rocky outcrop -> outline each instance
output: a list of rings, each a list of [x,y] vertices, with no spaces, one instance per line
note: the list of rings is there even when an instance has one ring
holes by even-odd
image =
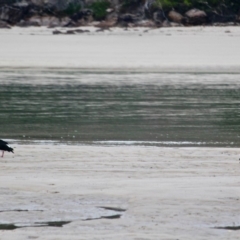
[[[235,6],[220,5],[214,8],[204,3],[202,5],[206,12],[201,9],[191,9],[184,14],[188,6],[183,4],[179,4],[173,1],[173,4],[178,5],[177,11],[172,9],[162,8],[161,4],[155,0],[81,0],[0,0],[0,16],[1,26],[17,25],[24,27],[30,26],[65,27],[74,27],[86,25],[95,25],[97,20],[100,29],[106,29],[115,26],[129,27],[133,26],[164,27],[188,25],[189,26],[207,24],[216,25],[216,23],[229,24],[238,24],[240,21],[240,13],[237,8],[240,4],[234,2]]]
[[[189,24],[194,25],[199,25],[203,24],[207,22],[207,15],[204,11],[197,9],[192,9],[188,11],[185,14],[186,18],[187,16],[188,22]]]
[[[15,24],[21,20],[24,14],[23,10],[17,7],[13,6],[8,6],[6,5],[0,8],[0,20],[11,24]]]

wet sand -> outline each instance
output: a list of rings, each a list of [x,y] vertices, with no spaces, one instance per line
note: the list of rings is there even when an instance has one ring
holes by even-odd
[[[131,146],[83,146],[49,145],[14,145],[16,154],[6,153],[5,157],[0,160],[0,187],[1,191],[0,202],[0,224],[13,224],[19,227],[14,230],[1,230],[1,239],[194,239],[237,239],[240,233],[234,229],[240,227],[239,209],[240,193],[239,186],[240,180],[239,149],[229,148],[174,148]],[[233,230],[224,228],[226,227],[233,227]]]

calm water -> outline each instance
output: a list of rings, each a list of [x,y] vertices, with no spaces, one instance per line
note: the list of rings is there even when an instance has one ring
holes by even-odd
[[[114,73],[93,73],[74,70],[5,69],[0,69],[0,115],[1,133],[0,138],[34,141],[39,140],[71,141],[71,143],[128,144],[194,146],[240,146],[240,74],[182,74],[164,73],[160,74]]]

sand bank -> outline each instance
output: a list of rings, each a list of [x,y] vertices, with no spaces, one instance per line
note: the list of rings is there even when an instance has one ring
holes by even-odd
[[[0,222],[5,224],[10,223],[23,228],[12,230],[0,231],[1,239],[126,239],[216,239],[238,239],[239,231],[220,229],[215,227],[240,226],[239,209],[240,193],[239,186],[240,180],[239,149],[217,148],[172,148],[129,146],[75,146],[53,145],[15,145],[15,154],[6,153],[5,157],[0,161],[0,187],[1,191],[0,202]],[[67,223],[61,227],[42,226],[50,222],[63,222]],[[113,215],[113,219],[105,218]]]
[[[72,35],[52,35],[53,29],[41,28],[21,28],[15,27],[12,29],[1,29],[0,32],[1,43],[0,48],[0,67],[14,68],[18,67],[59,68],[75,68],[94,71],[116,71],[161,72],[165,71],[182,72],[240,72],[240,50],[239,46],[240,34],[240,27],[208,27],[176,28],[168,28],[148,29],[144,28],[128,29],[128,30],[116,28],[110,31],[96,32],[96,28],[91,27],[87,29],[91,32]],[[64,33],[69,29],[58,29]]]

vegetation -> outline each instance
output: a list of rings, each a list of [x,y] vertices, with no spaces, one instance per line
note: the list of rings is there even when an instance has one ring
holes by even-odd
[[[122,14],[124,12],[128,12],[134,9],[135,9],[143,3],[143,1],[141,0],[122,0],[121,3],[121,10]]]
[[[67,9],[64,10],[64,14],[66,15],[70,15],[70,16],[80,11],[81,10],[81,6],[80,4],[76,4],[70,3],[67,8]]]
[[[177,10],[181,10],[181,8],[184,12],[186,9],[193,8],[197,8],[208,11],[213,9],[221,11],[234,13],[237,14],[240,9],[240,1],[238,0],[155,0],[154,7],[159,7],[168,10],[173,8]]]
[[[93,3],[88,7],[91,9],[92,9],[94,18],[97,20],[104,20],[107,14],[107,11],[106,11],[110,6],[110,2],[105,0],[100,0],[98,1],[97,1]]]

